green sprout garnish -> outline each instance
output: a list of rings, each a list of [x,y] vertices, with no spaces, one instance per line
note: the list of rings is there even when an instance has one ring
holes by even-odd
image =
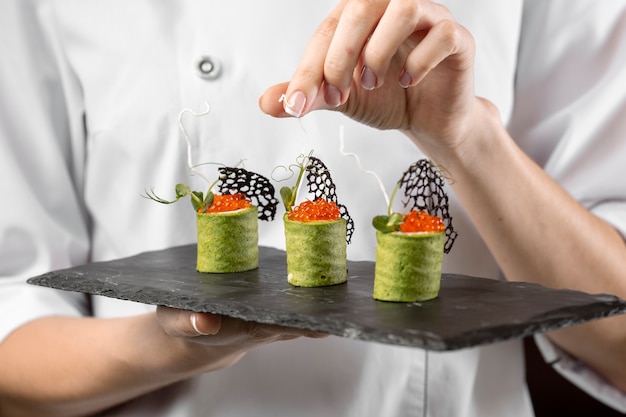
[[[400,226],[404,220],[404,216],[399,213],[393,213],[390,215],[385,216],[381,215],[375,216],[372,221],[374,228],[384,233],[389,233],[400,230]]]
[[[216,185],[220,194],[243,194],[259,208],[259,220],[273,220],[278,202],[274,196],[275,192],[274,188],[268,179],[256,173],[241,168],[224,166],[218,168],[219,174],[218,179],[212,182],[198,170],[199,166],[213,163],[194,164],[192,160],[192,148],[191,141],[182,122],[182,117],[185,113],[189,112],[196,116],[206,116],[210,111],[210,106],[206,102],[207,110],[202,113],[196,113],[186,108],[180,112],[178,122],[184,138],[187,144],[188,164],[189,170],[203,179],[210,184],[206,193],[199,191],[193,191],[188,185],[180,183],[175,186],[175,200],[167,200],[160,197],[156,194],[153,187],[145,191],[142,197],[164,204],[172,204],[183,198],[189,196],[193,207],[195,211],[205,212],[213,204],[215,196],[212,190]]]
[[[279,192],[286,211],[290,212],[295,204],[297,198],[297,194],[309,161],[313,151],[310,151],[308,155],[300,155],[296,160],[296,164],[290,165],[287,169],[293,174],[296,169],[298,172],[296,183],[292,186],[284,186],[280,188]]]
[[[185,197],[190,196],[192,205],[195,211],[204,211],[213,204],[214,194],[211,190],[217,182],[216,180],[208,189],[205,196],[203,192],[199,191],[193,191],[188,185],[180,183],[175,186],[175,200],[167,200],[160,197],[154,192],[154,188],[152,187],[143,194],[142,197],[147,198],[162,204],[172,204]]]
[[[392,212],[392,203],[394,200],[395,196],[401,185],[401,181],[398,181],[389,199],[387,211],[387,215],[379,215],[374,217],[372,221],[373,227],[378,230],[384,233],[389,233],[400,230],[400,225],[404,222],[404,217],[401,213]]]

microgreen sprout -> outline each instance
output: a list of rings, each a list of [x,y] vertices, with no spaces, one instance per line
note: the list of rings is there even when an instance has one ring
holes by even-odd
[[[190,172],[199,176],[210,184],[205,196],[203,192],[193,191],[188,185],[180,183],[175,186],[175,200],[167,200],[160,197],[156,194],[153,186],[141,196],[163,204],[172,204],[185,197],[190,196],[192,205],[195,211],[201,210],[204,211],[213,203],[214,197],[212,190],[218,181],[212,182],[197,169],[197,165],[193,164],[192,153],[192,144],[186,129],[182,121],[184,114],[189,113],[197,117],[201,117],[209,114],[211,109],[209,103],[205,102],[206,108],[205,112],[197,113],[189,109],[184,109],[179,113],[178,120],[178,124],[187,145],[187,162]]]
[[[296,160],[296,164],[292,164],[287,167],[282,166],[276,167],[272,173],[272,178],[276,180],[274,177],[274,173],[278,168],[282,168],[292,173],[286,178],[282,179],[283,181],[292,178],[297,173],[297,178],[295,183],[292,187],[286,186],[281,187],[279,191],[284,206],[286,211],[290,212],[295,204],[297,198],[298,190],[302,182],[302,179],[309,163],[313,151],[311,150],[308,155],[301,154]]]
[[[187,161],[190,172],[203,178],[209,185],[207,193],[192,190],[188,185],[180,183],[175,186],[175,199],[167,200],[158,196],[152,187],[141,196],[163,204],[172,204],[183,198],[189,196],[193,207],[196,212],[206,212],[216,199],[212,188],[217,187],[220,194],[243,194],[259,208],[259,220],[273,220],[278,202],[274,196],[276,191],[268,179],[256,173],[237,167],[242,164],[243,160],[234,167],[227,167],[222,164],[218,169],[219,173],[218,179],[212,182],[198,170],[198,166],[212,164],[210,163],[194,164],[192,158],[192,144],[182,120],[183,115],[188,112],[196,116],[206,116],[210,111],[210,106],[206,102],[207,110],[201,113],[196,113],[188,109],[182,110],[179,114],[178,122],[187,146]]]
[[[216,180],[208,189],[205,196],[203,192],[199,191],[193,191],[188,185],[180,183],[175,186],[175,200],[167,200],[160,197],[154,192],[154,188],[152,187],[143,194],[142,197],[147,198],[162,204],[172,204],[185,197],[190,196],[192,205],[195,211],[204,211],[213,204],[214,194],[211,190],[217,182]]]
[[[404,220],[404,215],[392,211],[392,204],[394,200],[395,196],[397,192],[400,188],[401,183],[402,182],[398,181],[392,192],[391,197],[387,200],[388,206],[387,211],[387,215],[379,215],[374,217],[372,221],[374,228],[384,233],[388,233],[400,230],[400,226]]]

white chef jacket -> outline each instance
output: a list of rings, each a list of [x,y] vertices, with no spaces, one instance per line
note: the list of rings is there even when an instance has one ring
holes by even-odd
[[[347,151],[358,153],[365,168],[377,172],[386,187],[392,188],[404,169],[423,156],[402,134],[369,129],[333,112],[317,112],[299,120],[276,120],[259,112],[256,100],[269,85],[289,79],[310,35],[332,6],[333,1],[297,2],[288,0],[170,1],[4,0],[0,6],[1,50],[13,58],[0,60],[0,194],[3,202],[0,220],[0,340],[25,321],[52,314],[110,317],[146,312],[154,307],[106,298],[94,297],[25,285],[25,279],[40,273],[92,261],[109,260],[195,241],[194,213],[186,202],[164,207],[139,196],[152,185],[161,196],[173,195],[174,184],[184,182],[199,190],[207,185],[188,173],[186,149],[176,121],[181,108],[203,111],[208,100],[212,113],[200,119],[188,115],[183,119],[193,143],[194,163],[215,162],[233,165],[244,159],[246,168],[267,175],[277,166],[293,163],[298,155],[312,149],[331,169],[339,200],[349,208],[357,226],[347,257],[374,260],[375,240],[369,221],[387,208],[375,180],[359,170],[355,161],[338,153],[340,131],[343,126]],[[446,1],[458,20],[472,31],[477,41],[476,92],[495,103],[520,146],[580,201],[626,235],[626,139],[624,80],[626,76],[626,4],[609,0],[593,2],[568,0],[540,1]],[[443,353],[330,337],[323,340],[302,339],[265,346],[251,352],[235,365],[155,392],[102,414],[106,416],[403,416],[533,416],[525,385],[522,346],[514,341]],[[499,269],[450,189],[454,225],[460,234],[451,253],[444,258],[444,271],[499,279]],[[574,372],[577,383],[611,405],[626,410],[625,396],[583,372]],[[282,222],[260,223],[260,244],[284,249]],[[198,62],[212,62],[214,71],[198,75]],[[206,175],[216,175],[209,164]]]

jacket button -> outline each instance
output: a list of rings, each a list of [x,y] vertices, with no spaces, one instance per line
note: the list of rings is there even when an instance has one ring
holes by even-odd
[[[197,60],[196,67],[196,72],[199,77],[206,80],[212,80],[218,78],[221,72],[221,66],[219,60],[213,57],[209,56],[204,56]]]

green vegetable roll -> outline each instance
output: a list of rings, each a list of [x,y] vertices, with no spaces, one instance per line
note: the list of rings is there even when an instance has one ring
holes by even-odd
[[[402,233],[398,232],[388,233],[376,232],[377,242],[373,298],[385,301],[408,302],[423,301],[436,298],[439,293],[445,237],[445,232],[425,233]]]
[[[286,243],[288,282],[294,286],[311,287],[328,286],[346,282],[347,278],[346,247],[346,220],[342,218],[335,220],[323,220],[304,222],[289,220],[285,214],[284,219]]]
[[[225,273],[245,271],[258,268],[258,210],[255,205],[245,209],[219,213],[197,213],[197,233],[198,237],[197,254],[197,271],[207,273]]]

